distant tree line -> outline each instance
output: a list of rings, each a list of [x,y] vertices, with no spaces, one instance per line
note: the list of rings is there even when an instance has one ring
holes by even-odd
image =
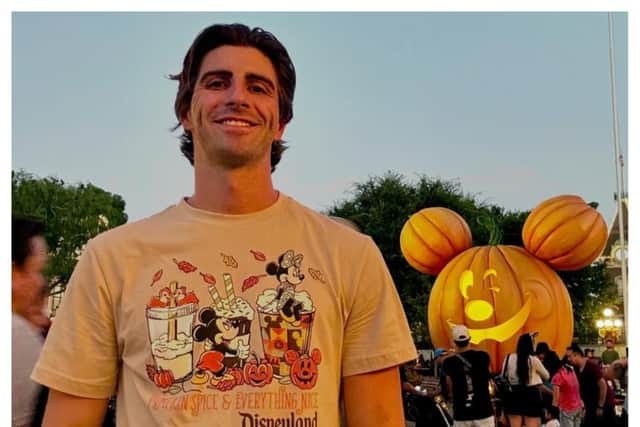
[[[126,223],[125,202],[121,196],[111,193],[89,183],[67,184],[61,179],[50,177],[41,178],[24,171],[12,171],[12,214],[40,219],[45,225],[45,237],[50,249],[50,259],[45,273],[49,283],[49,287],[57,292],[63,292],[84,246],[89,239],[110,228]]]

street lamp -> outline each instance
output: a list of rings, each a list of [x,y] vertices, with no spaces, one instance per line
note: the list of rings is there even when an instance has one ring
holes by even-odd
[[[620,318],[616,316],[613,309],[609,308],[605,308],[602,313],[604,317],[597,320],[596,322],[596,326],[598,330],[598,334],[604,342],[609,339],[612,339],[614,343],[617,342],[621,334],[624,323]]]

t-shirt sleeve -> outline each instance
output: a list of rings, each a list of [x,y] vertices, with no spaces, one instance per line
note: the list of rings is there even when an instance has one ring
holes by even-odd
[[[113,304],[98,258],[90,241],[81,256],[68,284],[66,292],[44,345],[41,356],[32,373],[33,380],[58,391],[82,397],[95,398],[109,398],[115,391],[118,366],[118,351],[113,316]]]
[[[356,274],[354,283],[346,297],[348,310],[344,333],[342,369],[342,375],[347,376],[376,371],[394,366],[416,358],[417,354],[411,335],[406,317],[393,281],[380,252],[371,239],[369,239],[363,251],[359,270]]]
[[[543,381],[547,381],[550,377],[549,373],[542,363],[539,358],[538,358],[534,356],[530,357],[530,359],[532,361],[532,365],[535,372],[539,375],[542,380]]]
[[[561,386],[563,383],[563,377],[559,370],[552,378],[552,384],[555,385]]]

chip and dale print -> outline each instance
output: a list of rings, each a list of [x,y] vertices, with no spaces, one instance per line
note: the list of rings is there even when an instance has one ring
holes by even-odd
[[[268,277],[277,279],[277,286],[265,290],[257,296],[255,310],[248,301],[235,293],[232,272],[239,267],[233,256],[221,253],[222,261],[229,271],[222,273],[222,285],[212,273],[204,273],[188,261],[173,259],[175,266],[191,280],[198,271],[199,279],[211,300],[210,305],[199,306],[200,301],[193,291],[175,281],[159,289],[147,305],[146,315],[151,348],[151,357],[146,369],[148,377],[161,390],[172,393],[209,389],[227,391],[239,385],[262,387],[275,381],[307,390],[314,387],[318,378],[318,365],[322,362],[320,349],[309,351],[315,308],[308,292],[295,290],[305,279],[302,268],[303,255],[288,249],[274,261],[267,263],[262,274],[248,276],[243,281],[240,291],[244,292]],[[262,349],[250,348],[251,325],[257,315],[262,343]],[[309,267],[308,272],[313,279],[325,283],[325,278],[321,271]],[[251,254],[256,261],[265,263],[266,257],[262,252],[251,250]],[[163,269],[154,274],[150,286],[161,283]]]

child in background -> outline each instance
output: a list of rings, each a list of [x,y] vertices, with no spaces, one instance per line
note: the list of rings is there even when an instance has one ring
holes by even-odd
[[[542,427],[561,427],[558,419],[559,413],[558,407],[550,406],[544,409],[544,416],[545,422]]]

